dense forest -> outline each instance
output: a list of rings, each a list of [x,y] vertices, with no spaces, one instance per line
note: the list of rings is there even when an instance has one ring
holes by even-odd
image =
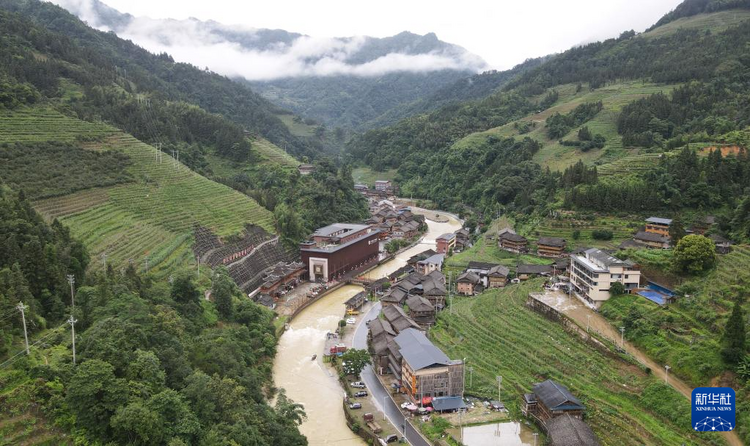
[[[221,155],[236,159],[246,159],[249,145],[244,130],[263,136],[277,144],[286,146],[291,153],[315,158],[324,149],[312,140],[302,140],[292,135],[278,117],[279,109],[244,86],[216,74],[182,63],[177,63],[167,54],[155,55],[113,34],[94,30],[61,8],[50,3],[34,1],[3,0],[0,4],[0,26],[5,31],[0,38],[0,81],[5,87],[0,98],[0,105],[11,106],[38,102],[46,98],[61,99],[82,119],[107,121],[150,143],[178,144],[211,147]]]
[[[349,141],[350,154],[376,170],[397,168],[403,192],[418,197],[432,199],[446,209],[469,210],[483,216],[506,212],[542,212],[561,206],[615,212],[677,211],[688,208],[722,215],[722,230],[740,240],[747,239],[744,205],[750,195],[746,150],[727,152],[724,157],[717,151],[708,156],[698,155],[694,142],[716,142],[748,148],[750,70],[746,43],[750,38],[750,22],[746,21],[716,32],[682,29],[654,36],[626,32],[617,38],[573,48],[519,73],[500,90],[483,99],[450,105],[429,113],[405,119],[389,127],[369,131]],[[513,126],[522,135],[510,140],[479,136],[456,144],[464,136],[504,124],[551,107],[559,100],[557,88],[567,84],[595,91],[608,83],[634,79],[667,84],[682,83],[669,92],[650,95],[625,104],[616,116],[617,130],[626,148],[640,148],[652,152],[665,152],[657,166],[645,172],[614,179],[570,173],[586,171],[582,165],[561,173],[546,171],[534,163],[534,142],[523,138],[538,122],[516,121]],[[608,140],[587,125],[603,107],[601,102],[581,103],[567,113],[553,113],[546,117],[543,128],[547,139],[583,152],[600,149]],[[689,3],[675,11],[680,17],[742,6],[733,2],[704,2],[696,13]],[[512,174],[498,168],[497,149],[503,146],[524,148],[500,158],[515,161]],[[577,138],[565,137],[573,130]]]
[[[298,171],[275,166],[256,169],[246,169],[229,177],[216,178],[216,180],[250,196],[266,208],[274,212],[277,231],[290,245],[295,245],[318,228],[339,221],[361,221],[368,217],[366,199],[355,190],[350,165],[338,167],[329,159],[323,159],[315,163],[315,171],[309,175],[300,175]]]
[[[137,274],[133,265],[117,272],[110,267],[105,273],[89,276],[84,273],[89,260],[83,245],[71,239],[66,229],[56,222],[49,226],[35,213],[25,198],[4,188],[0,190],[0,355],[8,358],[0,367],[0,381],[4,382],[3,411],[35,411],[57,427],[70,433],[75,444],[192,445],[307,445],[307,441],[296,428],[304,416],[302,408],[271,387],[271,360],[275,353],[276,339],[271,321],[274,314],[246,299],[222,268],[215,271],[210,288],[212,301],[207,301],[194,282],[192,274],[179,273],[168,283],[158,283]],[[22,319],[15,307],[19,301],[26,305],[25,317],[32,341],[31,355],[24,355]],[[73,363],[70,332],[66,320],[72,313],[76,320],[77,360]],[[66,274],[75,276],[75,307],[71,302]],[[273,408],[266,402],[275,395],[277,400]]]

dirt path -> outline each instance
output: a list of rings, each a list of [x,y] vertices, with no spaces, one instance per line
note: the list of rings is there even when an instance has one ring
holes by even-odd
[[[621,332],[610,324],[603,316],[578,301],[575,297],[571,298],[560,292],[548,292],[543,299],[547,303],[560,311],[573,320],[581,327],[587,328],[618,345],[622,345],[626,352],[635,358],[638,362],[651,369],[652,374],[667,382],[672,387],[687,398],[691,399],[693,388],[672,374],[667,377],[667,372],[664,366],[654,361],[628,341],[621,342]],[[724,439],[732,446],[742,446],[743,444],[735,432],[723,432]]]

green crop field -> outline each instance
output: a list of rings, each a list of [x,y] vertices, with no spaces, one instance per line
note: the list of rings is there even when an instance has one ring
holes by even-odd
[[[303,122],[295,122],[293,115],[287,114],[281,114],[277,116],[286,126],[293,135],[303,137],[309,137],[313,136],[315,131],[315,127],[308,125]]]
[[[473,367],[473,385],[468,386],[467,393],[495,398],[497,394],[496,375],[503,376],[503,400],[515,417],[519,416],[523,392],[529,392],[535,382],[553,379],[567,386],[587,407],[585,420],[592,428],[603,445],[644,445],[721,444],[720,437],[693,433],[690,427],[690,410],[689,401],[636,366],[612,355],[607,356],[593,349],[576,336],[565,331],[562,326],[543,317],[524,306],[528,293],[538,288],[540,281],[531,281],[522,285],[513,285],[501,290],[491,290],[473,298],[455,299],[453,312],[446,310],[441,313],[437,324],[430,332],[432,340],[451,358],[467,358],[467,365]]]
[[[7,143],[30,142],[28,143],[55,141],[66,142],[100,139],[116,132],[117,130],[105,124],[82,121],[62,114],[50,108],[38,107],[21,107],[11,111],[4,110],[0,111],[0,144]]]
[[[375,171],[368,167],[358,167],[353,169],[352,174],[355,183],[365,184],[373,188],[376,180],[388,180],[392,181],[396,178],[397,170],[395,169],[388,170],[381,172]]]
[[[85,243],[93,259],[91,268],[101,268],[100,255],[106,253],[108,264],[118,267],[133,261],[140,269],[144,269],[148,258],[149,269],[163,275],[176,268],[193,262],[191,250],[193,226],[197,223],[209,227],[222,237],[240,232],[246,224],[256,224],[272,232],[273,226],[272,214],[248,197],[225,186],[206,179],[164,154],[160,163],[156,159],[156,149],[134,138],[103,124],[93,124],[68,117],[49,109],[24,109],[11,113],[5,111],[0,119],[0,126],[10,132],[0,131],[0,142],[28,141],[33,142],[60,140],[78,144],[90,150],[116,150],[128,156],[131,164],[127,169],[133,182],[104,188],[89,189],[58,197],[38,201],[34,203],[36,209],[47,218],[58,218],[71,229],[72,234]]]
[[[553,170],[562,170],[580,160],[588,164],[606,164],[637,152],[623,147],[621,137],[617,132],[617,116],[625,105],[640,98],[659,92],[668,93],[675,86],[665,86],[634,81],[608,85],[592,91],[585,87],[577,94],[574,85],[564,85],[554,88],[559,94],[558,101],[551,107],[541,112],[499,127],[469,135],[454,144],[454,148],[459,149],[464,146],[484,141],[488,135],[521,138],[528,136],[542,143],[543,147],[534,157],[534,161]],[[581,103],[602,101],[604,108],[590,121],[585,124],[595,134],[602,134],[608,141],[603,149],[594,149],[584,152],[574,147],[563,146],[556,140],[547,139],[545,121],[555,113],[567,114]],[[535,124],[531,131],[522,135],[514,126],[515,122],[526,122]],[[575,127],[563,139],[574,141],[579,127]]]

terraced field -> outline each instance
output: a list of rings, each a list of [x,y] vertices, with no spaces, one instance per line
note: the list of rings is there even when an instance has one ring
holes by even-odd
[[[437,326],[430,331],[432,340],[452,358],[467,358],[467,364],[473,367],[473,385],[467,389],[467,393],[493,397],[497,395],[496,375],[503,375],[503,391],[502,398],[513,414],[518,415],[523,393],[529,391],[534,383],[550,378],[561,382],[580,398],[587,408],[586,421],[598,436],[603,445],[637,445],[648,444],[671,445],[721,443],[716,437],[700,436],[691,431],[689,421],[689,402],[670,388],[662,384],[632,364],[597,352],[557,324],[546,319],[526,307],[525,303],[528,292],[539,287],[540,281],[532,281],[525,284],[487,292],[475,298],[456,299],[453,312],[442,311]],[[668,410],[651,408],[652,401],[659,401],[671,406]]]
[[[593,220],[565,219],[543,219],[535,225],[526,231],[529,238],[536,239],[543,236],[560,237],[567,240],[569,247],[588,247],[611,248],[617,247],[621,242],[632,237],[639,227],[643,224],[641,220],[635,219],[631,220],[621,219],[614,217],[597,217]],[[596,240],[592,237],[593,230],[608,230],[613,232],[613,239],[608,241]],[[575,241],[573,237],[575,231],[580,231],[579,239]]]
[[[625,176],[633,174],[641,174],[657,166],[663,154],[655,153],[645,153],[629,155],[598,167],[597,170],[600,176],[604,177],[611,176]]]
[[[0,110],[0,143],[61,141],[68,142],[97,139],[110,135],[118,131],[114,128],[102,123],[90,123],[66,116],[50,108],[38,107],[21,107],[12,111]]]
[[[263,158],[268,162],[284,166],[296,167],[301,163],[294,158],[294,157],[290,155],[281,148],[277,146],[265,139],[261,138],[253,141],[252,144],[253,149],[259,153],[262,158]]]
[[[119,267],[132,261],[142,269],[148,268],[160,274],[166,274],[174,268],[193,262],[190,250],[193,225],[197,223],[210,228],[221,237],[240,232],[248,222],[256,224],[270,232],[274,231],[272,214],[248,197],[225,186],[206,179],[164,154],[158,163],[154,148],[105,124],[94,124],[70,118],[48,109],[21,109],[16,112],[0,114],[0,126],[10,129],[9,133],[0,132],[0,142],[61,140],[77,142],[89,150],[117,150],[128,155],[132,163],[128,170],[135,182],[104,188],[90,189],[59,197],[35,202],[35,208],[48,219],[58,218],[71,229],[72,234],[84,241],[94,260],[106,252],[108,264]],[[93,261],[91,268],[101,268],[103,262]],[[81,143],[78,135],[85,135],[86,143]],[[99,141],[92,141],[94,134]]]

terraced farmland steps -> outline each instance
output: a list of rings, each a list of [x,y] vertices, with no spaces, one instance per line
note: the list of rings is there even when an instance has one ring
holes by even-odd
[[[559,297],[565,301],[562,312],[581,327],[590,326],[595,331],[616,345],[620,344],[621,334],[601,314],[586,307],[574,298],[569,298],[562,293]],[[651,369],[652,373],[664,381],[681,394],[690,400],[692,396],[692,388],[678,377],[668,374],[663,365],[658,364],[634,345],[626,340],[621,344],[625,351],[643,365]],[[735,432],[722,432],[727,443],[733,446],[742,446],[743,444]]]

